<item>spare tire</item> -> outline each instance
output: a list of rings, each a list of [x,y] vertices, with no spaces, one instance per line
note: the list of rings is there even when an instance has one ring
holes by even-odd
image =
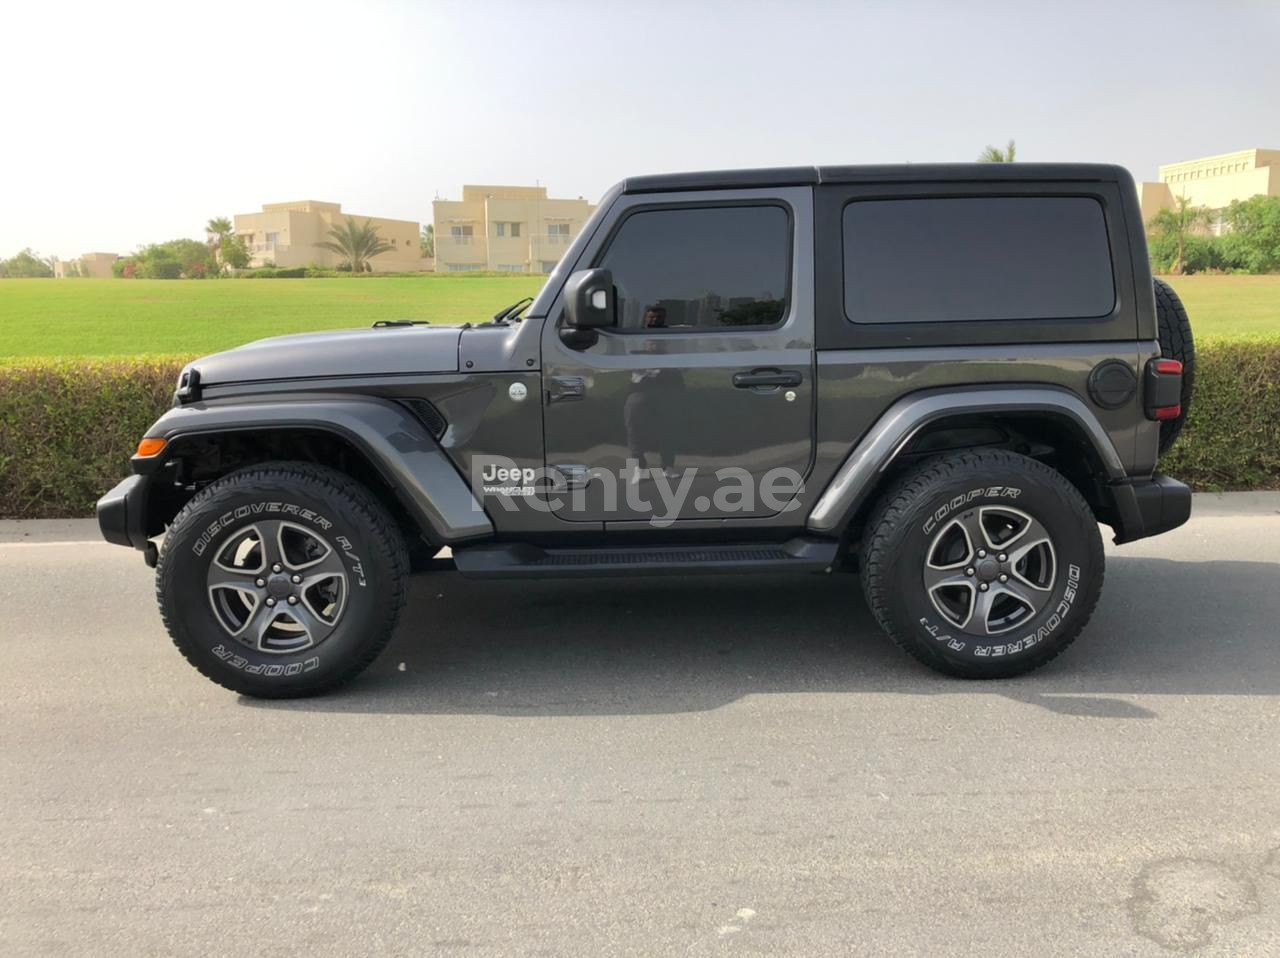
[[[1183,428],[1187,418],[1194,391],[1196,357],[1191,325],[1183,303],[1170,285],[1162,280],[1153,278],[1159,341],[1162,358],[1179,360],[1183,365],[1181,393],[1181,414],[1175,419],[1160,422],[1159,453],[1162,457],[1175,443]]]

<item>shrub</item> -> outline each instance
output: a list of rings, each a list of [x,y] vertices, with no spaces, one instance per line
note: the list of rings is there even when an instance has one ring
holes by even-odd
[[[177,376],[185,362],[180,357],[131,360],[32,362],[0,367],[0,519],[88,515],[96,499],[129,472],[128,457],[147,428],[170,406]],[[1202,490],[1280,488],[1280,342],[1210,342],[1201,345],[1197,370],[1197,392],[1189,423],[1179,441],[1160,468]]]
[[[303,278],[309,275],[307,267],[280,268],[267,266],[250,270],[236,274],[239,278],[262,279]]]
[[[98,497],[129,473],[128,459],[146,429],[170,404],[183,359],[147,359],[143,360],[34,362],[0,367],[0,518],[31,518],[87,515]]]
[[[1199,490],[1280,488],[1280,341],[1211,341],[1199,346],[1195,395],[1187,425],[1176,445],[1161,463],[1161,470],[1190,483]]]

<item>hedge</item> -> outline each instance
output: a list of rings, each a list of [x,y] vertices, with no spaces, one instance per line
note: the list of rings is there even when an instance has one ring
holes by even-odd
[[[176,378],[184,362],[180,357],[136,360],[39,362],[0,366],[0,518],[31,518],[88,515],[96,498],[128,473],[128,456],[151,423],[170,405]],[[1179,442],[1162,463],[1162,469],[1202,490],[1280,488],[1280,342],[1214,342],[1200,346],[1196,395],[1189,422]]]
[[[89,515],[97,498],[129,473],[129,457],[148,427],[171,405],[177,377],[185,361],[176,357],[137,360],[71,361],[35,361],[0,367],[0,518],[41,518]]]

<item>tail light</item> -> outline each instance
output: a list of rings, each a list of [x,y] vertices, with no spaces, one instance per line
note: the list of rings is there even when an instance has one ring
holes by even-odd
[[[1148,418],[1158,421],[1177,419],[1182,413],[1181,399],[1182,387],[1183,365],[1181,361],[1170,359],[1151,359],[1146,366],[1144,395],[1145,399],[1145,408]]]

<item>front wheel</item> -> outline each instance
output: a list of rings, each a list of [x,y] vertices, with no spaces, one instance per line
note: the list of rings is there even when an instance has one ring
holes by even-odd
[[[861,566],[866,598],[878,623],[900,647],[934,669],[965,678],[1006,678],[1035,669],[1061,653],[1083,629],[1097,602],[1103,578],[1103,548],[1096,520],[1082,496],[1061,474],[1034,459],[1003,451],[954,453],[924,463],[903,478],[875,507],[866,527]]]
[[[201,490],[176,517],[166,537],[157,568],[157,594],[163,620],[177,648],[201,673],[224,687],[253,697],[279,698],[312,695],[332,689],[365,669],[389,640],[403,604],[408,561],[401,533],[384,507],[362,486],[338,471],[310,464],[281,462],[250,467],[228,475]]]

